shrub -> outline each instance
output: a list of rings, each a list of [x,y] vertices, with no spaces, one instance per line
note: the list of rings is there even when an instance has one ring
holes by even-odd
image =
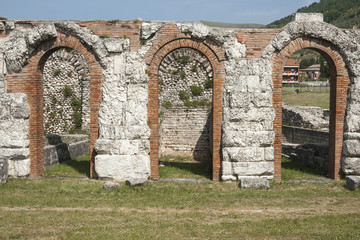
[[[163,79],[159,77],[158,79],[158,83],[159,85],[163,85],[164,84]]]
[[[65,98],[70,97],[72,95],[72,91],[71,87],[70,87],[66,85],[64,88],[64,94]]]
[[[208,89],[212,88],[213,86],[213,80],[209,78],[205,81],[205,88]]]
[[[193,65],[191,68],[192,73],[193,72],[197,72],[198,66],[197,65]]]
[[[58,101],[55,95],[52,95],[52,99],[51,100],[53,104],[56,104]]]
[[[179,72],[181,79],[184,79],[186,77],[186,73],[184,71],[180,71],[180,74]]]
[[[78,99],[74,96],[71,101],[71,104],[75,112],[80,112],[81,108],[82,105],[81,100]]]
[[[82,116],[81,112],[75,112],[73,115],[74,125],[75,123],[75,129],[80,129],[82,125]]]
[[[196,85],[193,85],[189,88],[191,88],[191,91],[194,96],[200,96],[202,94],[203,90],[204,89],[200,86]]]
[[[185,101],[189,99],[189,94],[184,90],[180,90],[179,95],[180,100]]]
[[[166,108],[167,109],[172,107],[172,103],[169,101],[165,101],[167,102],[162,103],[162,106]]]
[[[178,57],[178,61],[184,65],[185,65],[189,62],[190,58],[189,56],[183,56],[179,58]]]
[[[60,69],[56,69],[53,74],[54,77],[56,77],[60,75],[61,71]]]

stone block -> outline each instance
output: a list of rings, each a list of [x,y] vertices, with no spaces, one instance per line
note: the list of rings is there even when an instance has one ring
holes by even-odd
[[[3,159],[0,159],[0,184],[5,183],[7,182],[8,174],[8,161]]]
[[[224,161],[233,162],[255,162],[264,161],[264,148],[260,147],[259,148],[255,147],[235,147],[231,148],[224,148],[223,151],[223,155]]]
[[[120,189],[120,184],[116,182],[106,181],[103,186],[104,189],[107,190],[111,190]]]
[[[239,176],[258,176],[273,175],[274,173],[274,166],[273,162],[234,162],[233,165],[233,173]]]
[[[360,188],[360,176],[347,176],[346,179],[346,188],[350,190],[355,190],[356,188]]]
[[[342,166],[343,172],[347,175],[360,175],[360,157],[343,157],[342,162]]]
[[[0,152],[0,159],[20,160],[21,160],[25,159],[29,157],[29,148],[2,148]]]
[[[314,21],[323,22],[323,14],[321,13],[295,13],[292,17],[292,21]]]
[[[8,160],[8,172],[9,176],[16,177],[27,177],[30,173],[30,159],[25,159],[21,160]]]
[[[344,140],[343,151],[343,152],[345,156],[354,157],[360,157],[360,144],[359,140],[346,140],[345,142]]]
[[[270,187],[269,180],[265,178],[241,178],[240,181],[240,185],[239,183],[240,188],[245,189],[249,188],[253,188],[257,189],[258,188],[262,188],[269,189]]]
[[[124,181],[128,179],[135,178],[145,178],[147,179],[150,175],[150,160],[148,155],[99,155],[95,157],[95,170],[98,175],[100,179],[113,179],[119,181]]]
[[[97,154],[104,155],[114,155],[119,154],[118,142],[117,144],[116,140],[104,139],[100,139],[100,138],[95,141],[94,148],[97,153]]]
[[[108,52],[113,53],[120,53],[129,49],[130,44],[130,40],[129,39],[115,38],[107,38],[109,39],[104,39],[104,44]]]
[[[135,155],[139,153],[139,141],[121,140],[119,140],[119,154],[122,155]]]
[[[146,186],[149,182],[150,181],[146,178],[132,178],[125,181],[125,183],[126,185],[134,187],[135,186]]]

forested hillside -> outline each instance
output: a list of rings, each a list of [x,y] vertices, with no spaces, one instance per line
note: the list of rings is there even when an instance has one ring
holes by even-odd
[[[323,13],[325,22],[332,24],[340,28],[345,28],[350,29],[355,26],[360,28],[360,0],[322,0],[318,3],[314,3],[306,7],[301,8],[297,10],[297,12],[306,13]],[[273,22],[267,25],[268,28],[279,28],[284,26],[291,21],[292,16],[290,15],[279,20]]]

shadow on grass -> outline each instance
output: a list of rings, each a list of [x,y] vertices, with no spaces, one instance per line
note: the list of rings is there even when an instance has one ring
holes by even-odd
[[[70,167],[78,173],[82,175],[87,175],[85,176],[90,177],[90,159],[85,159],[80,158],[74,159],[73,159],[69,161],[62,163]]]
[[[160,170],[160,178],[198,178],[211,179],[210,168],[209,163],[203,162],[169,162],[163,161],[161,162],[164,166],[165,167],[160,167],[159,172]]]
[[[282,171],[282,180],[306,179],[317,178],[323,178],[327,177],[327,173],[323,170],[318,169],[309,167],[302,163],[298,161],[284,157],[282,157],[282,161],[281,165]]]

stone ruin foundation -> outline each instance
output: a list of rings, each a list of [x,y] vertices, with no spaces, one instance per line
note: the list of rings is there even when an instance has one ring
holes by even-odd
[[[297,13],[293,21],[281,29],[230,29],[212,28],[200,23],[187,23],[144,21],[18,21],[0,20],[0,110],[0,178],[3,183],[8,175],[16,177],[39,177],[44,169],[44,131],[62,132],[73,125],[70,120],[80,108],[82,113],[81,126],[90,133],[91,178],[125,180],[132,178],[158,178],[158,161],[160,153],[177,151],[211,153],[213,180],[238,180],[249,177],[281,180],[282,94],[282,70],[287,58],[294,52],[303,48],[311,48],[323,53],[331,69],[331,91],[329,137],[329,177],[339,179],[342,172],[347,176],[360,175],[360,71],[358,60],[360,53],[360,30],[344,30],[323,22],[321,14],[303,14]],[[187,145],[174,141],[177,129],[172,129],[170,118],[183,119],[188,117],[189,122],[183,121],[193,134]],[[72,96],[84,100],[76,109],[70,104],[70,91]],[[61,107],[53,106],[53,102],[61,103]]]

